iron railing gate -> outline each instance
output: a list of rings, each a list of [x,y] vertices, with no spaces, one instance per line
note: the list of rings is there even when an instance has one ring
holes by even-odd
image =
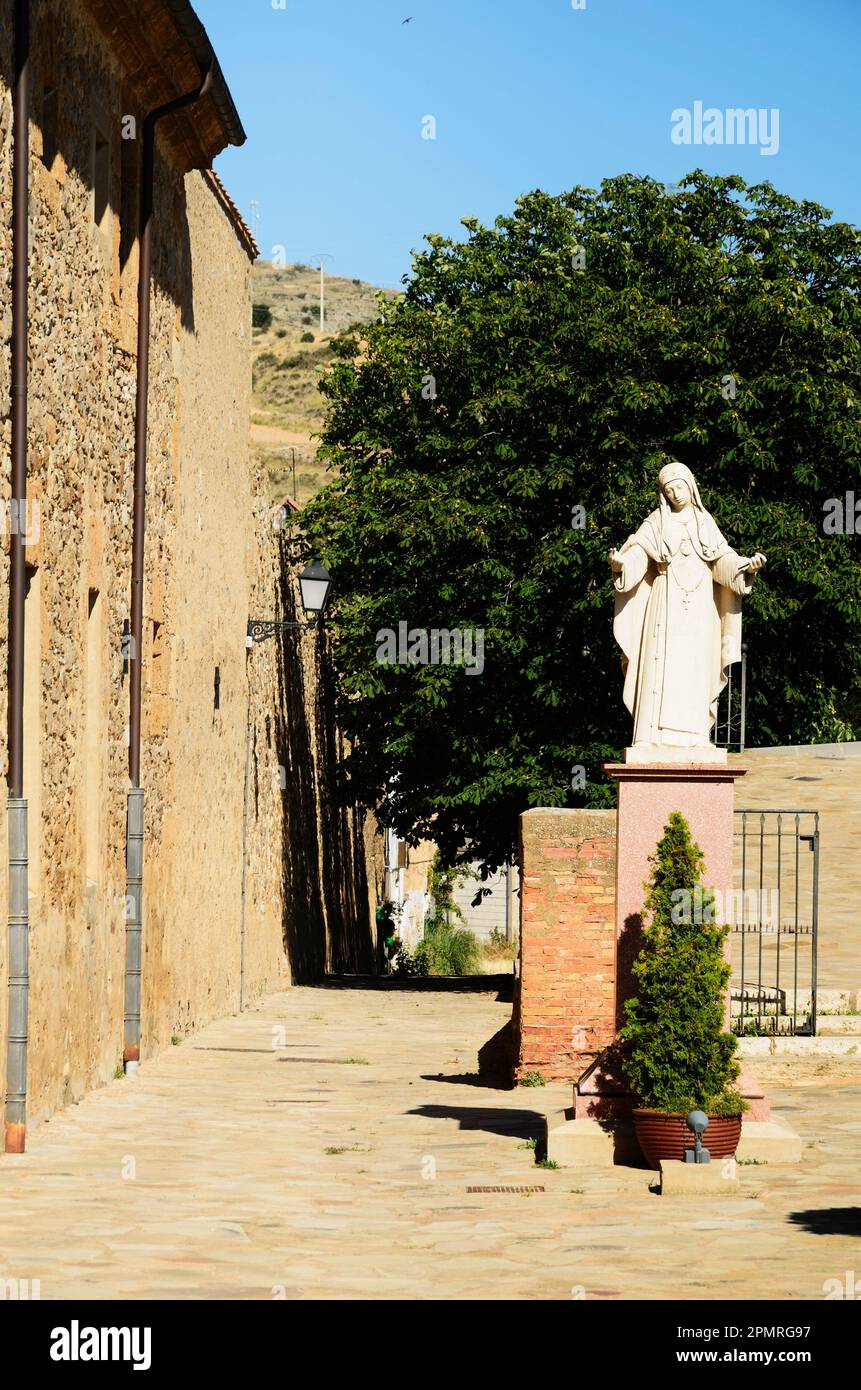
[[[763,810],[743,809],[735,811],[734,852],[734,889],[732,910],[723,914],[730,923],[731,1003],[734,1030],[739,1034],[816,1033],[816,1013],[819,863],[819,812],[804,810]]]
[[[742,643],[740,661],[727,668],[727,683],[719,697],[713,738],[715,746],[726,748],[730,751],[744,752],[746,735],[747,667],[747,643]]]

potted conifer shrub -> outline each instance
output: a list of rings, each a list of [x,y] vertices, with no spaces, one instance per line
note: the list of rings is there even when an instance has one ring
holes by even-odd
[[[740,1071],[735,1055],[737,1040],[725,1027],[725,993],[731,972],[723,953],[729,927],[715,922],[715,894],[701,885],[704,858],[682,814],[673,811],[650,862],[653,868],[644,907],[643,945],[633,967],[638,994],[626,1003],[627,1022],[621,1033],[624,1072],[639,1104],[633,1111],[635,1132],[646,1159],[656,1168],[660,1159],[682,1158],[694,1141],[685,1119],[690,1110],[701,1109],[710,1117],[704,1141],[714,1159],[734,1155],[739,1139],[745,1102],[734,1086]]]

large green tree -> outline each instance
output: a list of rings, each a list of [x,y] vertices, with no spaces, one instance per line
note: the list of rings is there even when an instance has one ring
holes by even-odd
[[[339,359],[323,385],[330,404],[321,448],[336,476],[307,511],[308,525],[334,578],[332,625],[342,724],[353,748],[344,770],[347,794],[381,809],[402,836],[436,838],[447,861],[466,853],[497,865],[513,847],[517,814],[531,805],[611,804],[601,765],[628,741],[606,554],[656,505],[655,473],[674,456],[691,465],[718,524],[741,554],[761,548],[769,559],[744,607],[749,656],[748,741],[780,743],[847,737],[860,726],[861,588],[855,536],[823,533],[824,503],[859,485],[861,372],[861,235],[814,203],[793,201],[771,187],[697,172],[671,192],[652,179],[624,176],[558,196],[532,192],[489,228],[467,217],[463,242],[430,234],[399,299],[380,300],[381,320],[337,342]],[[483,675],[444,665],[383,665],[376,660],[377,631],[405,621],[412,628],[481,628],[486,635]]]

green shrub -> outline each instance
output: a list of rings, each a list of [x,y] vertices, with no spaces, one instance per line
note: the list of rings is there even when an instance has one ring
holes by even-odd
[[[528,1087],[544,1087],[547,1083],[541,1072],[537,1070],[533,1070],[525,1073],[520,1080],[520,1085]]]
[[[401,945],[392,961],[392,974],[405,978],[412,977],[425,972],[419,971],[414,955],[405,946]]]
[[[315,340],[314,334],[309,331],[307,331],[302,334],[300,338],[300,342],[314,342]]]
[[[490,933],[484,944],[484,954],[489,959],[497,959],[502,958],[511,959],[517,955],[517,946],[507,938],[504,931],[494,928]]]
[[[474,933],[452,924],[440,917],[426,920],[423,939],[416,948],[414,958],[417,973],[421,975],[467,975],[479,971],[482,954],[480,945]]]
[[[678,811],[672,813],[650,863],[654,866],[644,907],[645,928],[642,948],[633,967],[638,993],[626,1003],[627,1023],[619,1035],[625,1050],[623,1068],[641,1106],[668,1112],[685,1112],[698,1107],[712,1114],[740,1114],[746,1102],[732,1089],[740,1070],[735,1058],[737,1039],[725,1029],[725,993],[731,969],[724,959],[724,944],[730,927],[714,923],[714,893],[702,888],[700,878],[705,860],[699,847],[692,841],[688,824]]]
[[[438,851],[432,862],[428,877],[431,910],[425,920],[423,938],[417,947],[415,955],[418,972],[427,975],[464,975],[478,972],[483,955],[482,947],[474,933],[460,926],[466,919],[454,900],[454,884],[463,872],[455,868],[444,867]]]
[[[454,916],[460,922],[465,922],[466,918],[454,898],[454,887],[458,881],[474,875],[463,866],[445,866],[438,850],[432,861],[428,876],[428,891],[433,905],[430,917],[431,921],[443,920],[449,922]]]
[[[262,303],[257,303],[252,306],[252,326],[257,329],[265,329],[272,325],[272,315],[270,307],[266,304]]]

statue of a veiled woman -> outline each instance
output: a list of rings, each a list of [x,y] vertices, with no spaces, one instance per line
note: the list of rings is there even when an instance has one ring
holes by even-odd
[[[751,590],[754,575],[765,565],[765,556],[740,557],[728,544],[702,502],[695,477],[683,463],[672,462],[658,474],[660,504],[620,549],[609,552],[616,593],[614,633],[623,655],[624,701],[634,720],[633,746],[639,756],[672,748],[676,760],[690,749],[690,761],[697,761],[697,750],[714,752],[710,740],[719,695],[727,680],[727,668],[741,657],[741,598]]]

